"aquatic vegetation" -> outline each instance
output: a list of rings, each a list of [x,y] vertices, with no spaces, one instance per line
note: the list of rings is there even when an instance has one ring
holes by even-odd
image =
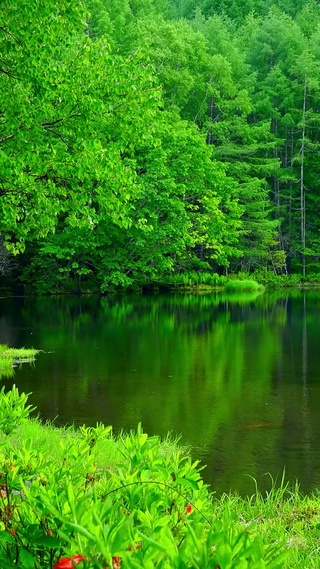
[[[20,364],[25,363],[29,363],[34,361],[38,350],[34,349],[16,348],[11,348],[5,344],[0,344],[0,377],[12,377],[14,374],[14,367]]]

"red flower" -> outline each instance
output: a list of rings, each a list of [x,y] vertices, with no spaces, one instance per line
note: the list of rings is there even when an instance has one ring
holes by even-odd
[[[120,569],[121,565],[121,557],[117,556],[113,556],[112,559],[112,568],[115,569]]]
[[[186,508],[186,512],[187,514],[191,514],[193,510],[193,508],[191,504],[188,504]]]
[[[60,558],[58,562],[54,565],[54,569],[74,569],[75,565],[79,563],[84,560],[84,557],[80,555],[76,555],[72,557],[68,557]]]

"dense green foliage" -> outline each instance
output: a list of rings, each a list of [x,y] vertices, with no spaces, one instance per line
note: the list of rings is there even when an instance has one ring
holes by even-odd
[[[245,279],[241,280],[231,280],[226,283],[225,290],[228,292],[242,292],[249,291],[247,292],[253,291],[251,292],[258,291],[263,291],[263,286],[256,282],[257,281],[246,279],[248,280]]]
[[[299,567],[309,569],[317,563],[319,510],[317,497],[302,498],[296,490],[291,493],[283,481],[277,490],[274,486],[264,497],[257,491],[249,500],[230,495],[217,500],[202,481],[198,461],[194,461],[173,441],[150,437],[139,426],[137,431],[113,437],[110,428],[100,424],[93,428],[59,429],[28,419],[27,396],[16,391],[5,394],[16,414],[9,433],[3,432],[3,414],[8,410],[0,403],[0,427],[1,431],[0,464],[1,477],[0,492],[0,560],[2,569],[70,569],[75,565],[87,569],[121,568],[189,568],[222,567],[226,569],[274,569]]]
[[[303,2],[260,0],[163,0],[111,1],[97,0],[49,0],[44,4],[19,0],[13,10],[11,0],[3,0],[0,15],[0,238],[0,274],[12,275],[26,285],[39,291],[97,290],[144,285],[191,271],[220,273],[264,267],[278,274],[319,272],[318,198],[319,106],[320,56],[319,48],[320,8],[316,1]],[[17,263],[11,261],[18,252]]]

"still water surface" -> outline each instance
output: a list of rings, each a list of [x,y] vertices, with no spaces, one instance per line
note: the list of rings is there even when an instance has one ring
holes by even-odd
[[[25,364],[15,371],[14,378],[1,378],[9,389],[15,382],[22,391],[33,392],[30,398],[43,419],[56,419],[56,424],[71,423],[93,425],[98,421],[113,425],[115,431],[134,429],[140,420],[146,433],[164,435],[169,431],[182,436],[182,441],[193,445],[193,454],[207,465],[202,475],[219,494],[230,489],[248,495],[254,492],[253,475],[262,490],[270,488],[269,472],[275,479],[286,468],[286,478],[293,482],[298,479],[303,491],[312,491],[320,486],[320,291],[296,291],[292,293],[269,293],[233,298],[217,294],[63,298],[0,298],[0,342],[16,347],[33,347],[43,350],[38,356],[35,365]]]

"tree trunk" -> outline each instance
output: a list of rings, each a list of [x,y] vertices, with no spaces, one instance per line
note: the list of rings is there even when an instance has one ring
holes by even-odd
[[[303,99],[302,126],[302,136],[301,145],[300,180],[300,204],[301,214],[300,218],[301,232],[302,258],[302,270],[303,276],[305,279],[306,269],[305,249],[306,243],[306,223],[305,200],[304,173],[305,144],[305,135],[306,127],[305,123],[306,113],[307,82],[307,80],[305,77]]]
[[[210,121],[213,122],[214,106],[213,98],[211,95],[209,103],[209,113]],[[210,127],[208,132],[207,139],[207,144],[213,144],[213,141],[211,128]]]

